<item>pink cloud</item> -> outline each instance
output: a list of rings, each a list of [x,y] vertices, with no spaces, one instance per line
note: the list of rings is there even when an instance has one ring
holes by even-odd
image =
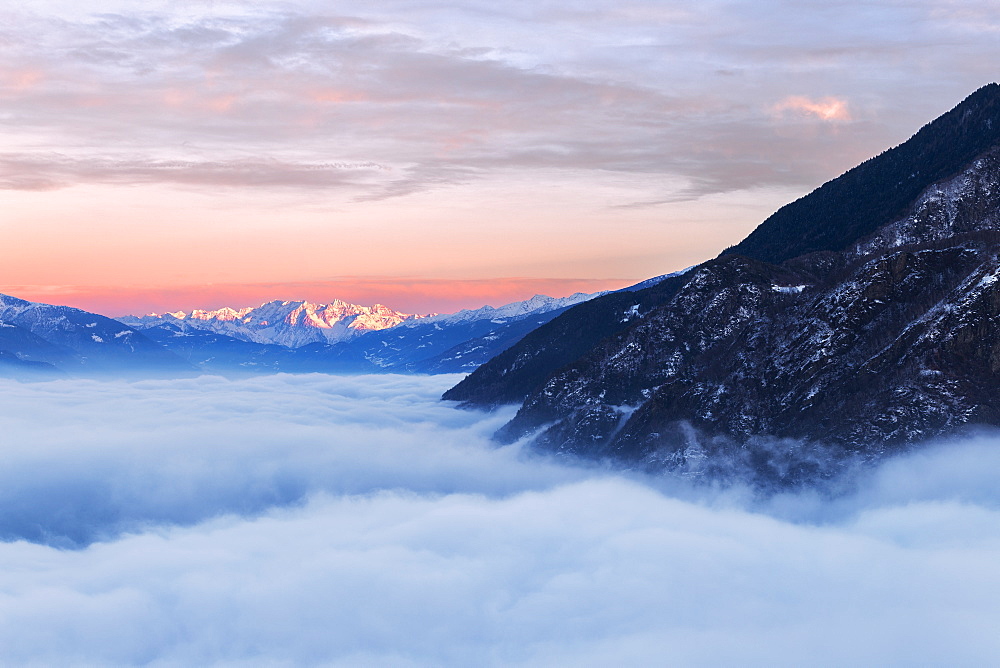
[[[206,101],[207,107],[212,110],[221,113],[229,111],[238,98],[236,95],[224,95],[212,97]]]
[[[347,89],[323,89],[311,92],[310,97],[317,102],[340,103],[369,101],[371,98],[366,92]]]
[[[817,99],[813,99],[803,96],[788,96],[774,106],[775,113],[794,112],[801,114],[814,116],[824,121],[850,121],[851,117],[846,100],[830,96]]]
[[[16,91],[23,91],[33,87],[43,79],[44,74],[41,70],[33,68],[25,69],[13,69],[4,71],[0,71],[0,86],[6,87]]]

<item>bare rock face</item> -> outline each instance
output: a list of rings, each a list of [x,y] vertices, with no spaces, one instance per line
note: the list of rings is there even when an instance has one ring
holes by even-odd
[[[1000,425],[1000,135],[1000,85],[982,89],[905,144],[879,156],[774,215],[741,244],[677,278],[673,289],[641,304],[620,304],[611,318],[618,326],[568,363],[547,371],[543,380],[525,394],[521,410],[497,435],[506,442],[529,436],[537,449],[610,459],[632,466],[708,475],[739,466],[777,485],[831,473],[828,463],[872,459],[922,439],[955,432],[972,425]],[[451,398],[486,406],[498,378],[516,370],[497,366],[495,359],[470,376]],[[845,223],[850,229],[817,230],[817,211],[868,211],[868,220],[853,214]],[[857,188],[859,171],[898,200],[902,191],[911,193],[904,207],[880,205],[878,187]],[[531,349],[510,350],[505,361],[531,358]],[[536,348],[556,345],[536,332]],[[899,189],[900,174],[907,175],[906,189]]]

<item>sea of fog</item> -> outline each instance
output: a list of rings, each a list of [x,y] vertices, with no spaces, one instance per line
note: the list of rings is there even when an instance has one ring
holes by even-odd
[[[762,499],[740,488],[717,489],[544,458],[489,442],[489,435],[512,415],[457,410],[437,399],[458,377],[282,375],[241,380],[216,378],[135,382],[68,380],[31,384],[0,380],[0,665],[646,666],[997,665],[1000,648],[1000,437],[983,436],[921,449],[846,480],[836,495],[798,492]]]

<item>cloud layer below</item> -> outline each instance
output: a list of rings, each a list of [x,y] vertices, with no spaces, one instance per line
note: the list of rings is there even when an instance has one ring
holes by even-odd
[[[0,663],[183,665],[233,663],[292,665],[706,665],[989,664],[1000,655],[1000,575],[995,566],[1000,556],[1000,442],[992,436],[935,446],[895,459],[853,481],[853,490],[832,498],[804,492],[760,500],[739,489],[713,490],[529,456],[515,446],[495,448],[487,437],[507,416],[453,410],[436,399],[455,377],[331,377],[314,375],[228,381],[216,378],[131,383],[72,380],[30,385],[2,382],[4,457],[0,488]]]

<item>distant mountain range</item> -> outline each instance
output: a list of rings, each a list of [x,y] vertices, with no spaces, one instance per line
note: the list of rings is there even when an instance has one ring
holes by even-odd
[[[336,300],[325,305],[301,301],[275,301],[252,307],[129,316],[116,320],[70,307],[39,304],[0,294],[0,376],[23,378],[46,378],[64,375],[111,375],[140,377],[152,375],[189,375],[199,373],[245,374],[283,372],[367,373],[394,372],[449,373],[468,372],[573,305],[595,296],[579,293],[562,299],[540,296],[496,308],[488,306],[452,314],[421,316],[400,313],[382,305],[363,306]]]
[[[540,296],[507,306],[420,317],[379,306],[276,301],[256,307],[111,319],[79,310],[0,296],[0,374],[24,378],[66,375],[308,372],[472,372],[443,397],[473,408],[520,403],[519,412],[496,434],[501,441],[524,439],[540,450],[613,461],[624,466],[710,478],[735,472],[777,486],[829,476],[850,462],[871,460],[931,437],[953,434],[976,425],[1000,426],[1000,86],[990,83],[910,138],[777,211],[741,242],[700,265],[614,292],[555,299]]]
[[[930,437],[954,433],[972,425],[1000,425],[1000,86],[990,83],[901,145],[877,156],[776,212],[740,243],[693,269],[638,290],[604,295],[565,311],[486,363],[445,394],[445,398],[480,407],[520,402],[520,411],[497,435],[503,441],[528,437],[536,448],[600,459],[607,458],[628,466],[710,477],[734,466],[777,485],[831,474],[833,463],[872,459]]]
[[[125,324],[104,316],[69,307],[35,303],[0,294],[0,375],[21,378],[47,378],[65,375],[123,375],[140,369],[143,375],[172,375],[192,373],[195,368],[173,353]]]
[[[312,343],[334,343],[346,340],[365,332],[382,330],[422,316],[400,313],[380,304],[365,306],[335,300],[327,304],[318,304],[305,301],[272,301],[259,306],[236,309],[227,307],[216,310],[198,310],[122,317],[117,320],[140,329],[147,329],[164,325],[177,325],[182,329],[194,329],[222,334],[242,341],[296,347]]]

